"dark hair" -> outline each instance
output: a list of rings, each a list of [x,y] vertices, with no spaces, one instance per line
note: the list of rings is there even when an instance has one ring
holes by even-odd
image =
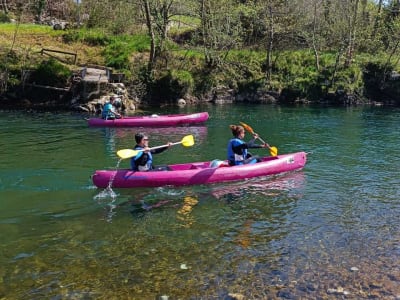
[[[135,140],[137,144],[139,144],[145,136],[143,133],[136,133],[135,136]]]
[[[244,128],[240,125],[231,125],[229,126],[232,132],[233,136],[237,137],[241,132],[244,132]]]

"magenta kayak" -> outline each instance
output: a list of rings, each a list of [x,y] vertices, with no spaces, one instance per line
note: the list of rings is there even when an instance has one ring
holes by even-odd
[[[153,187],[168,186],[173,186],[194,185],[215,183],[241,180],[256,177],[277,174],[302,169],[306,163],[307,156],[305,152],[296,152],[298,153],[284,154],[273,157],[263,157],[261,162],[254,164],[249,164],[237,166],[225,166],[226,162],[223,166],[216,167],[212,167],[213,161],[169,165],[170,171],[149,171],[147,172],[133,171],[129,169],[109,170],[96,170],[92,177],[94,185],[100,188],[105,188],[109,186],[116,188]]]
[[[171,126],[188,125],[193,124],[202,123],[208,120],[209,116],[208,112],[198,112],[200,113],[186,114],[179,114],[159,115],[155,114],[146,116],[130,116],[119,119],[111,120],[106,120],[99,118],[92,118],[88,119],[88,126],[111,127],[129,127],[127,126],[136,127],[159,126]]]

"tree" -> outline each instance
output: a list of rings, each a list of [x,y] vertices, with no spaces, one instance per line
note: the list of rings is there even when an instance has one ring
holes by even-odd
[[[8,8],[8,4],[7,0],[1,0],[0,4],[1,4],[3,11],[5,14],[8,14],[9,9]]]
[[[265,77],[268,83],[270,83],[272,76],[272,57],[274,49],[275,35],[278,33],[283,35],[287,32],[291,31],[293,25],[290,21],[291,12],[290,9],[291,8],[285,0],[268,0],[264,4],[260,6],[260,14],[265,21],[267,34],[266,43]]]
[[[173,15],[172,10],[174,4],[174,0],[141,0],[142,8],[144,15],[147,28],[148,34],[150,38],[150,51],[147,72],[147,79],[150,83],[153,78],[153,72],[158,58],[167,50],[166,45],[168,38],[168,30],[171,19]]]
[[[239,16],[240,16],[240,6],[237,6],[233,0],[199,0],[198,14],[201,20],[200,31],[200,41],[204,54],[206,67],[211,70],[222,65],[230,50],[241,47],[242,43],[242,29]]]

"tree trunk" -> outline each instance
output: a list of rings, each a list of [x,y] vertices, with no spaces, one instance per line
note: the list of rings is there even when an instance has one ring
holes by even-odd
[[[210,49],[211,51],[212,47],[210,39],[210,28],[212,28],[212,23],[210,15],[210,10],[207,6],[207,0],[201,0],[200,7],[200,14],[202,26],[202,36],[205,58],[205,64],[208,68],[212,68],[214,65],[214,61],[212,56],[210,53]]]
[[[5,14],[8,14],[8,7],[7,0],[1,0],[1,3],[3,11]]]
[[[272,55],[273,47],[274,29],[273,14],[271,5],[268,7],[269,17],[269,29],[267,50],[266,61],[266,79],[268,83],[271,80],[272,72]]]
[[[379,25],[381,18],[381,14],[383,2],[383,0],[379,0],[378,5],[378,9],[377,14],[375,18],[372,34],[371,32],[371,38],[374,39],[376,38],[376,34],[379,27]]]
[[[315,1],[314,6],[313,23],[312,42],[312,46],[314,54],[316,70],[319,71],[320,69],[319,55],[316,43],[316,24],[317,8],[317,4]]]
[[[143,2],[146,21],[148,32],[150,39],[150,49],[148,65],[147,70],[147,74],[148,78],[146,79],[150,80],[153,76],[155,57],[156,57],[155,52],[156,52],[155,47],[155,38],[154,29],[152,24],[152,20],[150,12],[150,8],[149,1],[147,0],[142,0]]]
[[[345,67],[349,67],[351,65],[354,54],[355,47],[357,18],[359,4],[359,0],[356,0],[353,9],[353,15],[349,20],[348,42],[347,47],[347,52],[346,56]]]
[[[342,55],[344,48],[345,47],[340,47],[337,54],[334,68],[329,86],[332,87],[334,85],[337,72],[337,71],[339,67],[340,62],[340,58]]]

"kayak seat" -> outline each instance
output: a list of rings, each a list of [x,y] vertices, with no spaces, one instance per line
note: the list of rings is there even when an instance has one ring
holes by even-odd
[[[225,161],[224,161],[218,159],[214,159],[216,160],[211,161],[209,165],[210,168],[216,168],[225,167],[229,167],[229,164]]]
[[[190,169],[199,169],[199,167],[195,165],[191,165]]]

